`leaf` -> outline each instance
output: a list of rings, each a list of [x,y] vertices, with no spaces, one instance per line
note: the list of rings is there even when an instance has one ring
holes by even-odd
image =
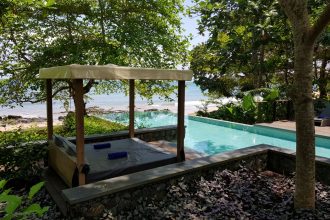
[[[8,214],[4,216],[3,219],[4,220],[11,220],[13,218],[13,214]]]
[[[33,186],[31,188],[29,192],[28,198],[31,199],[32,199],[34,195],[38,192],[39,192],[40,189],[44,186],[44,182],[39,182],[41,183],[36,184]]]
[[[8,214],[13,214],[18,207],[20,206],[22,199],[20,197],[13,195],[7,195],[1,194],[0,197],[0,202],[6,202],[7,204],[5,208],[5,212]]]
[[[10,193],[11,189],[6,189],[8,190],[4,190],[1,194],[2,195],[8,195]]]
[[[2,190],[4,186],[5,186],[8,181],[6,180],[1,180],[0,183],[0,190]]]
[[[279,96],[279,91],[278,89],[274,89],[263,99],[267,101],[272,101],[276,100]]]
[[[247,27],[242,26],[238,26],[235,30],[238,35],[241,35],[245,32],[246,28]]]
[[[26,208],[23,212],[24,215],[29,215],[33,213],[35,213],[40,217],[46,212],[50,209],[49,208],[47,205],[47,207],[43,207],[43,208],[38,204],[31,204],[30,206]]]
[[[47,0],[46,7],[49,7],[55,4],[55,0]]]
[[[228,34],[221,32],[218,34],[218,41],[225,46],[226,45],[230,42],[231,39],[230,38]]]
[[[231,113],[229,114],[233,114],[233,107],[226,106],[226,109]]]
[[[243,97],[243,101],[242,106],[245,111],[251,110],[252,109],[256,107],[252,96],[253,95],[249,94]]]

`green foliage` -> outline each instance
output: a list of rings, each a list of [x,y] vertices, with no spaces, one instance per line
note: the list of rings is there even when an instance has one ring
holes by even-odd
[[[246,111],[251,111],[255,110],[256,107],[255,103],[251,94],[249,94],[243,97],[242,105],[242,108]]]
[[[0,146],[8,145],[6,146],[13,145],[17,145],[18,142],[23,142],[21,143],[27,142],[43,140],[47,139],[47,127],[33,127],[25,129],[20,129],[12,131],[0,132]],[[109,133],[113,132],[127,129],[127,127],[121,124],[104,120],[94,116],[86,116],[84,121],[85,123],[85,135],[100,134]],[[62,136],[69,137],[75,136],[75,121],[74,114],[69,113],[69,117],[65,117],[63,125],[58,126],[54,126],[54,133]]]
[[[277,2],[272,0],[255,0],[251,1],[223,0],[218,1],[204,0],[195,0],[195,4],[191,9],[192,13],[200,16],[199,29],[200,33],[209,33],[209,38],[205,43],[201,44],[194,48],[191,54],[191,68],[194,72],[194,76],[198,85],[200,85],[203,90],[226,96],[235,96],[243,92],[262,87],[269,87],[272,83],[275,76],[277,82],[289,84],[292,82],[292,75],[290,71],[293,67],[292,62],[292,43],[289,28],[286,22],[286,18],[283,13]]]
[[[292,110],[288,109],[289,101],[281,102],[276,101],[279,97],[279,89],[266,89],[262,89],[254,90],[247,92],[240,102],[236,103],[229,103],[224,105],[220,105],[218,110],[211,112],[203,111],[199,111],[196,115],[207,117],[237,122],[242,123],[252,124],[258,122],[268,122],[279,119],[286,119],[291,118],[293,114]],[[254,95],[263,95],[264,101],[255,103],[254,99]]]
[[[270,91],[270,93],[266,96],[265,96],[264,100],[267,101],[274,101],[279,98],[280,94],[279,95],[279,91],[278,89],[274,89]]]
[[[4,210],[5,214],[3,218],[4,220],[19,219],[26,219],[33,214],[35,214],[39,217],[41,217],[48,211],[49,207],[43,207],[43,208],[37,203],[32,203],[32,200],[35,194],[39,192],[42,187],[44,186],[44,182],[41,182],[35,185],[30,188],[29,195],[28,197],[24,197],[16,195],[10,195],[10,189],[8,190],[4,190],[4,188],[7,182],[6,180],[1,180],[0,183],[0,192],[1,190],[0,199],[0,203],[5,203],[5,207]],[[28,206],[26,207],[19,207],[22,205],[22,201],[26,199],[27,201]]]
[[[197,112],[197,115],[200,116],[208,117],[218,119],[236,122],[250,124],[252,124],[256,122],[256,117],[255,110],[253,109],[245,110],[242,105],[239,104],[229,103],[228,104],[220,106],[217,110],[209,113],[201,112]]]
[[[44,186],[44,182],[39,182],[41,183],[36,184],[30,188],[30,190],[28,196],[29,199],[32,199],[36,193],[40,191],[40,189]]]
[[[100,134],[104,134],[113,132],[127,129],[127,126],[114,122],[112,122],[93,116],[85,116],[84,121],[84,127],[85,135]],[[63,130],[59,133],[57,133],[62,135],[63,136],[70,137],[75,136],[76,128],[75,121],[75,117],[74,113],[69,113],[65,118],[63,124]]]
[[[116,0],[104,1],[82,0],[44,1],[40,0],[28,1],[5,0],[0,2],[0,39],[2,50],[0,50],[0,76],[8,77],[0,80],[0,104],[10,106],[24,102],[45,100],[45,86],[43,80],[35,80],[40,68],[70,64],[103,65],[112,63],[119,65],[141,67],[174,68],[179,64],[186,63],[188,40],[182,34],[180,15],[184,9],[182,0],[170,1],[158,1],[138,0],[126,1]],[[167,100],[175,88],[170,82],[160,81],[139,81],[136,87],[138,95],[150,100],[151,95],[159,95]],[[96,88],[89,91],[93,93],[104,93],[123,92],[127,91],[127,82],[121,81],[100,81],[91,83]],[[62,99],[70,97],[72,85],[70,81],[57,80],[53,82],[54,93],[55,99]]]
[[[74,132],[76,128],[75,125],[76,127],[75,120],[75,114],[73,112],[69,112],[65,118],[64,116],[63,125],[63,130],[69,133],[70,133]]]
[[[12,131],[0,132],[0,159],[2,168],[0,171],[0,178],[10,179],[17,178],[25,180],[29,180],[30,177],[38,176],[42,173],[43,165],[43,160],[46,156],[47,152],[47,147],[45,143],[37,142],[35,141],[47,140],[47,128],[41,127],[42,128],[35,127],[24,130],[20,129]],[[127,127],[121,124],[107,121],[93,116],[85,116],[85,135],[110,133],[121,130],[127,129]],[[54,133],[67,137],[71,137],[75,136],[75,125],[74,114],[69,114],[69,116],[65,118],[63,126],[54,126]]]
[[[33,133],[25,133],[21,130],[15,130],[17,131],[5,132],[0,132],[0,159],[2,168],[0,171],[0,178],[4,178],[8,179],[15,178],[19,178],[24,180],[28,180],[34,176],[40,176],[43,167],[42,162],[46,155],[46,145],[41,143],[33,142],[34,138],[39,138],[40,136]]]

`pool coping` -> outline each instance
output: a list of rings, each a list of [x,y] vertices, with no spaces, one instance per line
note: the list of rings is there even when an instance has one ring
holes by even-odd
[[[135,190],[143,189],[153,187],[157,187],[169,181],[196,175],[202,175],[213,170],[238,169],[244,160],[247,166],[253,165],[257,169],[268,170],[282,174],[291,175],[295,172],[295,163],[296,155],[294,151],[274,146],[261,144],[240,149],[200,158],[142,171],[122,176],[104,180],[72,188],[68,188],[61,184],[59,177],[55,174],[51,174],[46,180],[46,189],[51,195],[61,211],[65,216],[72,215],[72,211],[79,207],[84,207],[89,205],[98,204],[102,201],[112,201],[111,204],[116,203],[117,200],[113,200],[117,195],[121,195],[125,197],[126,193],[131,193]],[[315,156],[316,168],[316,179],[321,182],[330,185],[330,175],[327,175],[330,168],[330,158],[321,157]]]
[[[267,154],[270,152],[275,152],[295,158],[295,152],[291,150],[263,144],[226,152],[204,157],[160,167],[126,175],[96,182],[73,188],[63,190],[62,193],[63,197],[68,204],[72,205],[119,192],[145,185],[159,182],[163,180],[179,177],[200,170],[204,170],[217,167],[224,163],[228,163],[232,161],[243,160],[254,156]],[[330,159],[328,158],[316,156],[316,160],[319,163],[323,163],[330,164]]]
[[[212,121],[215,122],[219,122],[227,124],[231,124],[233,125],[246,127],[251,129],[254,128],[265,128],[271,130],[276,130],[286,132],[293,134],[296,134],[296,131],[288,129],[271,127],[269,126],[257,124],[252,125],[248,124],[241,123],[228,121],[224,120],[211,118],[207,117],[197,116],[189,115],[188,118],[193,120],[196,119],[198,119],[194,121],[198,121],[202,122],[206,120]],[[320,138],[330,140],[330,136],[321,135],[319,134],[315,134],[316,139],[317,138]],[[235,129],[237,128],[232,128]],[[203,121],[200,121],[201,120]]]
[[[246,157],[258,154],[265,154],[270,149],[269,146],[258,145],[252,147],[244,148],[232,151],[191,160],[160,167],[143,171],[100,181],[73,188],[66,189],[62,191],[63,197],[69,205],[72,205],[93,199],[140,186],[157,182],[165,179],[169,179],[189,173],[202,168],[205,169],[216,166],[221,163],[236,159],[243,159]],[[287,152],[285,148],[285,152]]]

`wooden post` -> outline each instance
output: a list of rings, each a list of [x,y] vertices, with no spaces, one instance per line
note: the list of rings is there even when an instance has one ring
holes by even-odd
[[[53,138],[53,116],[52,99],[52,80],[50,79],[46,79],[46,97],[47,115],[47,125],[48,141],[52,140]]]
[[[276,114],[277,102],[275,101],[273,101],[272,106],[272,120],[275,121],[276,119]]]
[[[77,161],[78,175],[79,185],[84,185],[85,183],[85,174],[82,172],[85,161],[84,160],[84,106],[83,93],[84,95],[83,86],[83,80],[81,79],[75,79],[74,81],[73,79],[74,96],[75,108],[76,130],[76,139],[77,157]]]
[[[184,118],[184,114],[185,94],[185,81],[180,81],[182,80],[178,81],[178,108],[177,121],[178,119],[177,126],[177,158],[178,162],[183,161],[185,160],[184,143],[185,133]]]
[[[134,137],[134,118],[135,100],[135,81],[131,79],[130,81],[129,79],[129,137],[132,138]]]

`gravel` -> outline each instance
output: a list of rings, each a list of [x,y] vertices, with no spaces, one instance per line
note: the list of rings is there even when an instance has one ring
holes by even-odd
[[[106,210],[98,219],[330,219],[330,186],[324,185],[317,183],[316,188],[317,199],[315,211],[303,210],[295,211],[293,205],[294,182],[292,177],[288,177],[269,171],[257,172],[244,167],[237,171],[224,170],[215,172],[211,175],[202,177],[198,179],[189,181],[181,178],[179,182],[165,189],[167,193],[161,200],[155,195],[150,198],[146,198],[137,203],[140,204],[129,210],[114,214]],[[42,206],[48,206],[51,208],[42,219],[65,219],[61,214],[47,192],[43,189],[36,197],[35,200],[40,202]],[[36,217],[28,219],[41,219]]]
[[[294,183],[293,178],[286,177],[269,171],[259,172],[245,168],[235,171],[231,171],[227,170],[215,172],[211,177],[203,177],[194,181],[187,181],[183,178],[178,184],[170,186],[167,190],[168,192],[165,198],[157,203],[155,198],[149,199],[147,205],[140,205],[133,210],[121,213],[116,217],[120,219],[134,219],[138,218],[153,219],[162,219],[166,218],[171,219],[330,219],[330,187],[317,183],[316,187],[317,199],[315,211],[302,210],[294,211],[293,201]]]

